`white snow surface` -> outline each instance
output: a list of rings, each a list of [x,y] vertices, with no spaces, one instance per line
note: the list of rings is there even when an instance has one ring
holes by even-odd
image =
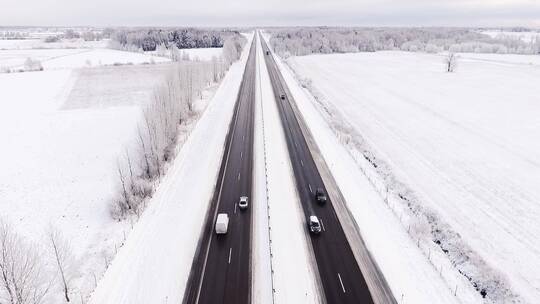
[[[398,180],[413,190],[423,204],[435,211],[484,259],[488,266],[500,272],[510,283],[511,288],[527,302],[534,303],[540,299],[540,217],[540,186],[540,141],[536,140],[540,135],[538,89],[540,70],[536,64],[526,65],[514,61],[515,55],[482,56],[478,54],[473,58],[460,61],[456,73],[445,73],[440,56],[416,53],[394,52],[377,52],[333,55],[316,55],[290,58],[290,63],[298,74],[310,80],[325,101],[332,104],[354,129],[355,133],[361,134],[378,158],[382,158],[392,169]],[[359,225],[371,219],[363,217],[357,218]],[[385,263],[374,254],[384,269]],[[365,236],[369,246],[370,237],[368,232]],[[536,61],[536,55],[525,60]],[[363,213],[357,211],[356,216],[360,217]],[[380,247],[371,247],[375,252]],[[386,276],[391,281],[394,276]]]
[[[136,224],[125,245],[121,248],[92,296],[90,303],[101,304],[112,303],[116,304],[127,303],[177,303],[181,302],[208,205],[213,192],[224,147],[224,140],[233,111],[234,104],[247,58],[249,47],[246,47],[239,62],[233,64],[211,101],[174,161],[150,202],[147,209]]]

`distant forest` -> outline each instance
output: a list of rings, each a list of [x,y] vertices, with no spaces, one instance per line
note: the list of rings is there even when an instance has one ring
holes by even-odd
[[[285,57],[318,54],[361,52],[371,52],[383,50],[401,50],[406,51],[436,53],[444,51],[456,52],[489,53],[540,54],[540,39],[538,38],[534,41],[526,42],[515,37],[502,35],[497,38],[493,38],[477,30],[465,28],[344,28],[320,27],[299,27],[297,28],[279,28],[267,30],[271,35],[270,43],[276,52]]]
[[[144,51],[155,51],[158,45],[164,45],[168,48],[174,45],[179,49],[200,48],[214,48],[223,47],[224,41],[229,37],[240,33],[232,30],[218,30],[189,28],[173,29],[154,29],[150,28],[144,29],[136,28],[138,29],[117,29],[110,35],[113,48],[124,49],[141,49]]]

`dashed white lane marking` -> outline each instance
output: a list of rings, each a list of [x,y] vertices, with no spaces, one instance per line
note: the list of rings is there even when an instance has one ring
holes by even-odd
[[[240,173],[238,173],[238,175],[237,179],[240,180]]]
[[[230,265],[232,252],[232,247],[231,246],[229,253],[228,262]]]
[[[235,204],[234,211],[235,215],[236,214],[237,208],[237,204]]]
[[[312,193],[312,188],[310,184],[308,184],[310,192]]]
[[[300,160],[302,168],[304,165],[304,164],[302,160]]]
[[[325,228],[323,222],[321,218],[319,218],[321,225],[323,231],[325,231]]]
[[[342,279],[339,273],[338,272],[338,277],[344,294],[345,292],[346,294],[346,291],[344,287]]]
[[[241,150],[241,154],[240,155],[242,159],[243,157],[243,152]]]

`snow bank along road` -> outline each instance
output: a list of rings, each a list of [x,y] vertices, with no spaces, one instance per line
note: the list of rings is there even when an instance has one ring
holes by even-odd
[[[300,198],[306,219],[311,215],[316,215],[320,220],[323,231],[318,235],[311,235],[310,238],[324,291],[327,303],[375,303],[357,262],[335,211],[330,197],[325,205],[316,204],[314,197],[315,189],[321,188],[326,192],[325,186],[302,131],[297,117],[291,105],[294,101],[274,59],[266,43],[262,38],[263,42],[263,49],[267,55],[265,57],[279,111],[296,182],[297,191]],[[386,291],[378,294],[386,294],[387,298],[379,299],[384,303],[391,303],[395,301],[389,291],[388,286],[378,286]],[[283,93],[285,98],[280,98]]]
[[[250,264],[251,256],[251,227],[252,217],[251,206],[244,210],[238,209],[238,201],[241,196],[252,197],[253,137],[256,63],[255,58],[255,37],[251,45],[243,78],[238,95],[233,118],[230,125],[226,141],[226,145],[214,195],[207,214],[206,220],[194,259],[188,283],[184,297],[184,303],[248,303],[250,298],[251,274]],[[214,231],[214,224],[218,213],[227,213],[229,217],[228,234],[217,235]]]

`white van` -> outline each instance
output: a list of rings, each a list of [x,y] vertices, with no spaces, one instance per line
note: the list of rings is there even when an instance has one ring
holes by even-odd
[[[228,214],[224,213],[219,213],[216,221],[215,228],[216,234],[225,234],[227,233],[229,220]]]

